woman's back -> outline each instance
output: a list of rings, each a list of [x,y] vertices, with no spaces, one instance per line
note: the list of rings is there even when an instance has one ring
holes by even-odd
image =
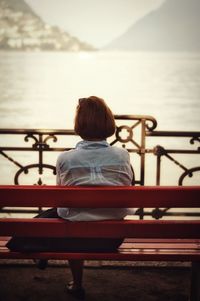
[[[85,140],[78,143],[75,149],[70,151],[65,152],[59,156],[57,163],[57,184],[67,186],[93,185],[98,186],[130,186],[132,182],[133,174],[131,169],[129,155],[125,149],[110,146],[105,140],[101,141],[85,141]],[[58,208],[58,215],[63,218],[72,221],[83,221],[115,219],[123,219],[126,215],[135,213],[132,209],[124,208],[100,208],[95,209],[85,208]]]
[[[128,152],[124,149],[116,147],[110,146],[105,140],[99,141],[85,141],[85,140],[78,143],[75,149],[70,151],[65,152],[60,155],[57,162],[57,184],[67,186],[87,185],[110,186],[127,186],[131,185],[133,174],[131,170],[129,156]]]

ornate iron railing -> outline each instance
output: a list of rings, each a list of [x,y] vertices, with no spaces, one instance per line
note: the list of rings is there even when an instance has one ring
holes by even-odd
[[[156,131],[157,122],[152,116],[128,115],[115,115],[117,126],[115,135],[109,139],[109,144],[120,146],[125,148],[129,151],[132,163],[135,173],[135,185],[200,185],[199,176],[200,167],[197,157],[200,153],[200,132],[162,131]],[[56,172],[55,164],[58,153],[64,151],[69,150],[73,148],[78,139],[73,130],[11,129],[0,129],[0,153],[1,177],[0,184],[24,184],[24,176],[29,179],[28,184],[25,180],[25,184],[45,185],[46,179],[49,184],[54,184],[55,180],[53,176]],[[160,209],[156,208],[149,212],[145,212],[142,207],[136,212],[141,218],[150,214],[155,218],[160,218],[164,215],[181,215],[194,216],[200,215],[198,212],[171,212],[169,208]],[[16,168],[12,170],[13,176],[7,164],[9,162]],[[0,208],[2,212],[10,212],[11,209]],[[51,173],[45,180],[45,178],[48,169]],[[55,155],[48,157],[47,154]],[[193,181],[188,183],[188,179]],[[176,170],[172,169],[175,165]],[[164,172],[161,171],[164,166]],[[34,171],[34,176],[31,172]],[[157,141],[159,138],[159,145]]]

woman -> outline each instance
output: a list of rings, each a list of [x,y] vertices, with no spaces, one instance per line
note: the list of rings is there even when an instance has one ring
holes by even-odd
[[[124,149],[111,146],[105,140],[114,134],[115,130],[115,124],[114,117],[111,111],[105,103],[104,100],[94,96],[86,98],[81,98],[77,107],[75,119],[75,131],[83,140],[77,144],[74,150],[68,151],[63,153],[58,157],[57,164],[57,184],[66,186],[83,185],[120,186],[124,185],[127,186],[131,185],[133,176],[128,152]],[[132,210],[120,208],[92,209],[85,208],[80,209],[74,208],[58,208],[57,212],[60,217],[72,221],[88,221],[114,219],[122,219],[128,214],[133,214]],[[115,250],[123,241],[118,239],[88,239],[84,243],[77,238],[78,249],[82,248],[85,250]],[[82,279],[83,261],[74,260],[70,260],[69,264],[72,270],[73,280],[68,286],[68,290],[72,292],[82,292]]]
[[[133,175],[128,152],[124,149],[111,146],[107,143],[106,139],[114,134],[115,130],[115,124],[114,117],[111,111],[104,101],[104,100],[95,96],[91,96],[87,98],[81,98],[77,107],[75,119],[75,131],[82,139],[73,150],[64,152],[58,157],[56,166],[57,172],[57,184],[65,186],[89,185],[102,186],[131,186],[133,179]],[[90,238],[86,239],[76,238],[65,238],[63,239],[41,239],[37,241],[35,249],[42,251],[47,250],[74,251],[78,250],[87,251],[109,251],[116,250],[122,242],[122,239],[96,239]],[[126,215],[134,213],[133,210],[124,208],[107,208],[103,209],[77,208],[55,208],[42,213],[37,217],[59,217],[71,221],[84,221],[107,220],[114,219],[118,220],[123,219]],[[69,264],[73,277],[73,281],[69,282],[67,286],[68,292],[79,298],[84,298],[84,289],[82,288],[83,260],[69,260]],[[47,263],[43,260],[39,260],[39,267],[44,268]],[[29,244],[26,244],[27,249]]]

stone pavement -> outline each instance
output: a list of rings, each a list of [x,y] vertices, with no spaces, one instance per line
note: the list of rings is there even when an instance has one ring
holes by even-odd
[[[86,290],[86,301],[124,301],[122,300],[131,301],[188,301],[188,297],[190,285],[190,270],[187,264],[179,267],[175,266],[151,266],[127,265],[115,264],[107,265],[105,264],[101,265],[98,263],[87,263],[84,272],[84,286]],[[70,272],[66,264],[55,262],[51,262],[48,268],[44,271],[38,270],[32,263],[32,261],[24,261],[21,263],[8,263],[0,264],[0,301],[72,301],[77,300],[67,294],[65,285],[71,278]]]

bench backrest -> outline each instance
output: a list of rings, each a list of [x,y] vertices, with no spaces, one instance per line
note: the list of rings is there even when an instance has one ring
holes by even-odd
[[[149,208],[154,207],[175,207],[200,208],[200,187],[108,187],[80,187],[34,186],[0,186],[0,207],[7,206],[36,207],[34,206],[51,207],[56,207],[60,206],[69,207],[95,207],[108,207],[112,208],[117,207],[145,207]],[[200,220],[141,220],[110,221],[90,222],[70,222],[59,219],[32,219],[0,218],[0,235],[32,236],[63,237],[112,237],[157,238],[185,238],[200,239]]]

